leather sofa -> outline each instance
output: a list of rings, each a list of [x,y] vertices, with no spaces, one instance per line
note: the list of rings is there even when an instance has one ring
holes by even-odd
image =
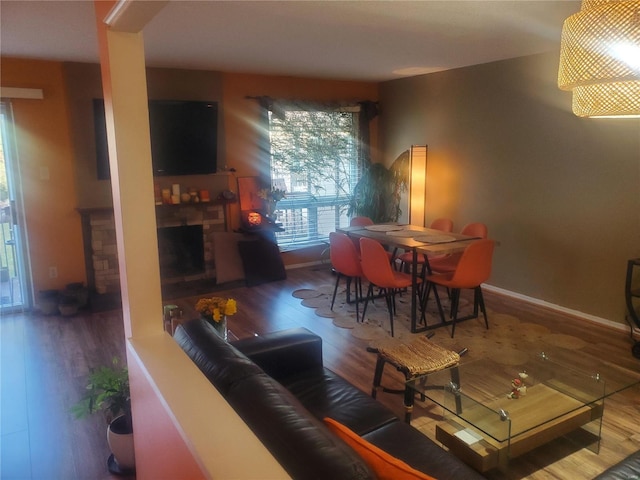
[[[594,480],[625,480],[640,479],[640,451],[637,451],[616,464],[610,467],[599,475],[594,478]]]
[[[205,320],[195,319],[185,323],[176,330],[174,337],[177,342],[292,477],[296,479],[361,479],[376,478],[375,474],[361,457],[326,426],[322,419],[329,417],[345,426],[367,441],[417,470],[439,479],[479,479],[483,477],[411,426],[401,421],[386,407],[323,366],[321,338],[303,327],[228,343],[223,341]]]

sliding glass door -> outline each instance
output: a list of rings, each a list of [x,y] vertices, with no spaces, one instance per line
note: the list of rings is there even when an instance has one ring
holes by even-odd
[[[24,217],[21,199],[21,187],[12,111],[10,102],[0,101],[0,108],[0,313],[20,310],[31,307],[30,280],[27,267],[28,263],[26,240],[22,226]]]

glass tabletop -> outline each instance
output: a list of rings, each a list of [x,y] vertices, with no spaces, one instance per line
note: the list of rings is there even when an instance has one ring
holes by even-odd
[[[541,353],[530,357],[525,363],[516,366],[502,364],[488,358],[471,361],[408,381],[409,386],[460,419],[499,442],[503,442],[559,419],[574,415],[582,415],[586,409],[600,408],[605,397],[636,384],[640,383],[640,373],[627,370],[602,362],[597,365],[580,364],[580,359],[552,358],[547,354]],[[466,435],[473,432],[460,433]]]

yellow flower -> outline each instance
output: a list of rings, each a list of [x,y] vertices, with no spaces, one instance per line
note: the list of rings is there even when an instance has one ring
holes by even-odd
[[[233,299],[226,299],[219,297],[213,297],[209,298],[202,298],[198,300],[195,306],[196,311],[205,316],[211,317],[214,321],[219,322],[223,315],[234,315],[237,311],[237,302]]]
[[[225,315],[232,315],[236,313],[237,311],[237,305],[235,300],[233,299],[228,299],[225,308]]]

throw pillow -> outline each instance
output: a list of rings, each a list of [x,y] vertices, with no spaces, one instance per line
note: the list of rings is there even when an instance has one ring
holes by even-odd
[[[238,242],[238,247],[243,264],[246,286],[254,286],[268,282],[286,279],[286,273],[279,249],[276,243],[261,239],[252,241],[242,241]]]
[[[357,452],[381,480],[435,480],[434,478],[424,473],[414,469],[407,464],[389,454],[360,437],[347,427],[340,423],[328,417],[323,420],[330,430]]]

